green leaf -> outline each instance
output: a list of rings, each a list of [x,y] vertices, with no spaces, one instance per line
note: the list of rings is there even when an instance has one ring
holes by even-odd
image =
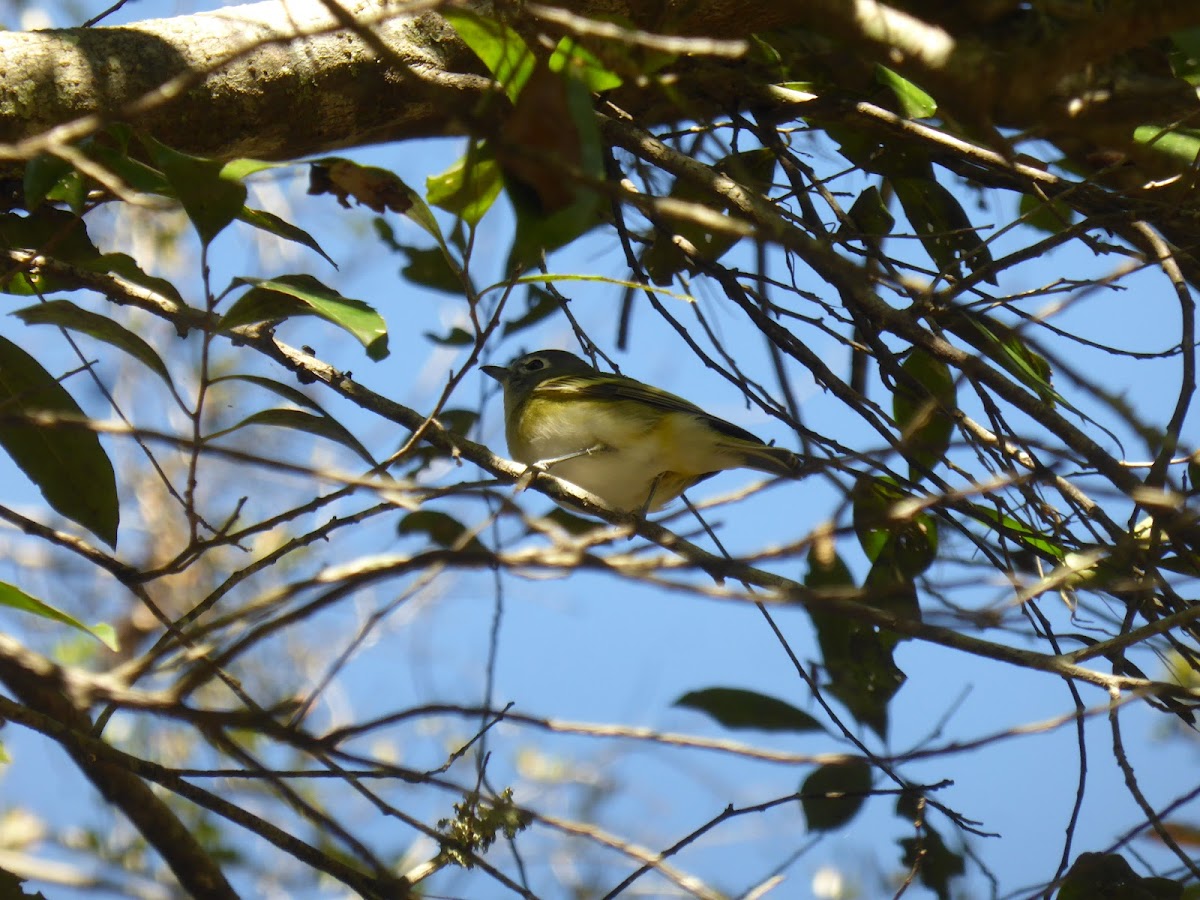
[[[465,154],[443,172],[426,178],[426,197],[429,203],[461,217],[470,227],[476,225],[493,205],[503,186],[503,180],[500,168],[488,143],[482,141],[470,143]]]
[[[1170,62],[1175,76],[1184,80],[1193,86],[1200,85],[1200,28],[1193,28],[1174,32],[1169,36],[1173,47],[1169,55]]]
[[[554,72],[566,72],[583,83],[591,93],[599,93],[619,87],[623,81],[620,75],[608,69],[600,59],[579,43],[574,37],[567,36],[560,40],[548,62],[550,70]]]
[[[461,297],[464,292],[463,274],[447,260],[445,252],[439,248],[419,248],[399,244],[398,249],[408,257],[408,262],[401,270],[406,279],[415,284]]]
[[[399,535],[425,534],[435,545],[445,548],[476,552],[486,552],[486,548],[474,537],[467,538],[465,544],[461,543],[467,533],[467,528],[462,523],[445,513],[432,510],[420,510],[405,516],[400,522],[397,529]]]
[[[891,233],[895,225],[895,219],[883,201],[879,188],[872,185],[864,190],[856,199],[847,213],[850,219],[861,234],[876,237],[885,237]]]
[[[146,274],[129,255],[118,253],[101,254],[90,239],[82,219],[72,212],[44,206],[25,217],[0,213],[0,249],[33,252],[89,272],[109,273],[156,292],[183,306],[182,297],[169,281]],[[44,272],[34,276],[19,271],[13,273],[7,282],[0,284],[0,291],[18,295],[43,295],[49,292],[91,289],[89,285],[69,275]]]
[[[942,275],[960,278],[959,263],[964,262],[974,272],[992,264],[991,253],[972,225],[968,216],[952,193],[932,177],[894,177],[889,180],[919,240]],[[994,276],[987,276],[986,281],[996,284]]]
[[[501,158],[507,192],[515,214],[516,231],[505,271],[537,265],[543,254],[568,244],[597,225],[609,208],[608,200],[594,188],[553,165],[538,161],[538,157],[561,159],[566,166],[578,169],[584,177],[599,181],[605,178],[603,145],[595,115],[591,91],[579,79],[541,69],[531,83],[509,122],[514,124],[520,116],[537,125],[528,125],[525,134],[507,134],[509,144],[523,143],[529,150],[523,154],[520,147],[512,145]],[[549,101],[558,109],[552,126],[540,105]]]
[[[911,461],[910,474],[913,481],[918,481],[944,458],[950,444],[955,422],[952,414],[957,408],[957,389],[953,373],[947,364],[919,348],[915,348],[900,367],[904,378],[898,378],[893,389],[893,413],[902,433],[902,452]]]
[[[462,8],[449,8],[441,11],[441,15],[455,30],[463,41],[484,63],[510,99],[515,102],[535,66],[535,57],[520,35],[493,16],[484,16]]]
[[[236,218],[261,230],[294,243],[300,244],[313,250],[337,269],[337,265],[309,233],[270,212],[244,207]]]
[[[888,704],[905,680],[905,674],[894,664],[892,652],[897,640],[876,630],[871,626],[838,613],[835,603],[823,603],[809,608],[822,656],[824,670],[831,677],[827,690],[842,703],[858,721],[870,727],[882,738],[886,738],[888,723]],[[816,550],[809,555],[809,568],[804,584],[818,594],[839,602],[857,602],[836,600],[855,587],[847,565],[835,554],[824,561]]]
[[[824,728],[814,717],[783,701],[757,692],[742,689],[715,687],[684,694],[672,705],[701,712],[728,728],[797,732],[820,731]]]
[[[913,119],[929,118],[937,113],[937,102],[927,93],[889,68],[876,64],[875,75],[877,81],[891,90],[898,100],[901,113],[905,117]]]
[[[80,213],[85,196],[85,181],[71,164],[59,157],[43,153],[26,163],[23,181],[23,188],[25,208],[31,212],[47,201],[66,202],[74,212]]]
[[[205,441],[211,441],[246,427],[254,425],[263,425],[293,429],[304,432],[339,443],[353,451],[371,467],[376,465],[375,461],[366,449],[340,422],[324,413],[318,414],[293,409],[277,408],[262,411],[252,414],[233,426],[207,436]]]
[[[174,392],[174,387],[169,371],[155,350],[138,335],[108,317],[81,308],[66,300],[52,300],[15,311],[12,315],[17,316],[27,325],[48,324],[83,333],[119,349],[132,356],[161,378]]]
[[[226,174],[224,164],[216,160],[205,159],[184,154],[170,148],[147,135],[140,137],[155,165],[160,169],[197,231],[203,244],[207,245],[242,212],[247,195],[246,185]]]
[[[992,523],[998,536],[1017,543],[1028,550],[1056,562],[1061,562],[1067,554],[1067,550],[1059,544],[1053,542],[1044,535],[1018,520],[982,504],[974,504],[970,507],[978,517],[985,519]]]
[[[1147,878],[1138,875],[1124,858],[1118,854],[1089,852],[1080,854],[1068,871],[1062,883],[1057,900],[1093,900],[1097,898],[1115,898],[1133,900],[1177,900],[1183,896],[1183,885],[1160,878]]]
[[[431,332],[425,332],[424,336],[433,343],[443,346],[453,347],[464,346],[472,346],[476,341],[476,337],[460,327],[454,326],[445,336],[439,336]]]
[[[12,585],[0,581],[0,606],[15,609],[64,624],[90,635],[100,641],[112,651],[117,652],[120,648],[114,630],[109,624],[102,623],[89,627],[70,615],[40,600],[29,595]]]
[[[218,329],[227,330],[250,324],[300,315],[316,315],[349,332],[363,344],[370,359],[378,360],[387,356],[387,333],[385,321],[370,305],[358,300],[344,297],[309,274],[279,276],[272,279],[239,278],[237,283],[248,284],[253,287],[236,301],[218,324]]]
[[[1024,223],[1032,227],[1051,234],[1058,234],[1074,223],[1075,216],[1074,210],[1066,203],[1060,200],[1051,199],[1047,201],[1033,194],[1022,194],[1019,203],[1019,213]]]
[[[50,506],[60,514],[90,531],[110,546],[116,546],[119,519],[119,507],[114,470],[95,433],[81,427],[52,427],[14,422],[0,427],[0,445],[40,491]],[[4,338],[0,338],[0,417],[48,413],[55,416],[86,421],[86,416],[67,391],[29,354]]]
[[[927,816],[923,815],[917,807],[917,794],[906,791],[898,797],[896,810],[898,815],[909,823],[921,818],[922,824],[918,836],[903,838],[897,841],[904,851],[901,862],[905,869],[918,872],[921,883],[935,893],[940,900],[951,900],[952,894],[950,883],[953,879],[965,873],[965,863],[962,855],[953,852],[948,849],[939,833],[929,824]]]
[[[1200,159],[1200,129],[1177,126],[1143,125],[1134,130],[1134,140],[1172,158],[1178,165],[1190,167]]]
[[[854,530],[868,559],[873,562],[877,559],[896,527],[891,518],[892,511],[896,504],[910,497],[902,490],[893,478],[863,474],[857,479],[851,494]]]
[[[850,821],[858,812],[864,804],[872,785],[871,767],[864,759],[828,764],[818,768],[805,779],[800,788],[800,801],[809,831],[827,831],[836,830]]]
[[[960,307],[952,307],[938,314],[937,320],[945,328],[975,348],[985,357],[1007,371],[1046,402],[1066,405],[1065,401],[1052,387],[1052,369],[1046,358],[1032,349],[1018,331],[989,316]]]

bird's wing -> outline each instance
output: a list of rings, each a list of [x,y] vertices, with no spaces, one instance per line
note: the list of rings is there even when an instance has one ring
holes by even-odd
[[[728,437],[762,446],[763,441],[755,435],[731,423],[710,414],[687,400],[627,377],[618,375],[604,375],[600,380],[589,376],[564,375],[549,378],[538,384],[534,390],[535,394],[542,393],[586,400],[629,400],[645,404],[667,412],[687,413],[701,418],[712,428]]]

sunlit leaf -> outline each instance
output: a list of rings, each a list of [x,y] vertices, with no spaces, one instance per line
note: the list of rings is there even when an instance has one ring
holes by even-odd
[[[875,70],[876,80],[890,89],[899,103],[901,113],[908,118],[917,119],[933,117],[937,111],[936,101],[926,92],[894,71],[882,65],[876,65]]]
[[[1174,126],[1144,125],[1136,128],[1133,135],[1134,141],[1152,148],[1172,158],[1179,164],[1185,166],[1193,166],[1200,157],[1200,129]]]
[[[87,626],[74,617],[30,595],[8,583],[0,582],[0,606],[18,610],[37,616],[62,623],[94,637],[114,652],[120,650],[115,632],[111,626],[105,623],[99,623],[94,626]]]
[[[560,40],[548,62],[549,69],[554,72],[566,72],[583,83],[592,93],[598,93],[619,87],[623,80],[621,76],[607,68],[601,60],[578,42],[575,38],[568,36]]]
[[[727,728],[798,732],[823,730],[823,725],[809,714],[779,699],[753,691],[733,688],[716,687],[686,693],[676,700],[672,705],[704,713]]]
[[[461,7],[442,9],[441,14],[467,45],[484,63],[510,99],[515,102],[535,66],[536,58],[519,34],[493,16],[482,15]]]
[[[819,767],[806,778],[800,788],[800,801],[809,831],[829,831],[838,829],[854,818],[864,804],[872,785],[871,765],[865,760],[852,760],[845,762],[833,763]]]
[[[0,428],[0,444],[21,470],[38,488],[51,507],[64,517],[86,528],[110,546],[116,545],[119,517],[119,507],[114,470],[95,433],[83,427],[57,427],[12,421]],[[0,337],[0,417],[45,414],[83,422],[87,417],[67,391],[31,356],[10,341]]]
[[[378,360],[387,356],[387,329],[383,318],[369,305],[361,301],[343,296],[308,274],[282,275],[272,279],[241,278],[238,282],[251,285],[251,289],[235,302],[218,324],[219,329],[226,330],[249,324],[301,315],[316,315],[346,330],[362,343],[371,359]]]
[[[467,152],[447,169],[426,179],[426,198],[429,203],[461,217],[469,225],[476,225],[493,205],[504,185],[500,168],[487,142],[472,142],[468,147]]]
[[[172,149],[144,134],[141,139],[153,162],[165,177],[205,245],[209,244],[216,236],[241,213],[247,196],[247,189],[241,181],[227,174],[222,162],[188,155]]]

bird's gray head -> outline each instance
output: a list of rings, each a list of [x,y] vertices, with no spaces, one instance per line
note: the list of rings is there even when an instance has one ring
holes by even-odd
[[[551,349],[546,349],[529,353],[519,357],[505,367],[487,365],[480,368],[484,373],[497,380],[508,390],[524,393],[546,379],[563,375],[594,373],[596,370],[584,360],[566,351]]]

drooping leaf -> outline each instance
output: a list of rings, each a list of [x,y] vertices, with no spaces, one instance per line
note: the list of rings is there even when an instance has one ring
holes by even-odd
[[[345,297],[308,274],[282,275],[272,279],[241,278],[237,282],[252,285],[251,289],[240,297],[218,323],[219,329],[226,330],[245,325],[300,315],[316,315],[347,331],[362,343],[370,359],[379,360],[387,356],[387,329],[383,318],[369,305],[359,300]]]
[[[424,534],[437,546],[475,552],[482,552],[486,550],[476,537],[469,537],[462,543],[467,532],[466,526],[448,514],[433,510],[421,510],[406,515],[400,522],[397,529],[399,535]]]
[[[454,326],[444,335],[440,336],[430,332],[425,332],[424,336],[432,342],[441,346],[455,347],[462,346],[472,346],[476,341],[476,337],[459,326]]]
[[[876,65],[875,70],[876,80],[891,90],[899,103],[901,114],[908,118],[917,119],[933,117],[937,111],[937,103],[929,94],[891,69],[881,65]]]
[[[554,73],[544,63],[536,67],[521,91],[514,110],[504,121],[496,150],[516,219],[516,232],[506,268],[507,272],[535,264],[544,253],[565,245],[600,223],[608,202],[592,183],[604,180],[603,146],[594,112],[592,96],[584,84],[567,73]]]
[[[891,233],[895,225],[895,219],[883,201],[879,188],[873,185],[865,189],[856,199],[846,213],[861,234],[874,237],[885,237]]]
[[[973,226],[968,216],[952,193],[932,177],[910,177],[891,177],[891,184],[919,240],[941,274],[957,278],[961,276],[960,263],[965,263],[972,272],[977,271],[993,263],[990,251]],[[996,284],[994,275],[986,278],[989,283]]]
[[[375,461],[363,445],[337,420],[325,414],[316,414],[297,409],[277,408],[257,412],[245,418],[233,426],[207,436],[205,441],[211,441],[246,427],[257,425],[280,427],[301,431],[339,443],[353,451],[371,467],[375,466]]]
[[[13,421],[0,428],[0,444],[26,476],[36,485],[52,508],[65,517],[87,529],[112,547],[116,544],[119,519],[119,504],[114,470],[95,433],[82,427],[58,427]],[[86,421],[86,416],[67,391],[31,356],[10,341],[0,337],[0,417],[50,414],[56,417]]]
[[[309,233],[270,212],[244,207],[238,215],[238,219],[258,229],[284,239],[310,248],[336,268],[336,263]]]
[[[864,804],[872,785],[871,766],[866,760],[854,760],[845,762],[833,763],[819,767],[806,778],[800,788],[800,801],[809,831],[827,831],[836,830],[850,821],[858,812]]]
[[[1014,542],[1044,558],[1060,563],[1067,554],[1067,549],[1050,539],[1048,535],[1039,532],[1013,517],[1002,514],[990,507],[980,504],[976,504],[971,507],[977,516],[990,522],[997,535],[1005,540]]]
[[[141,139],[155,165],[162,173],[199,235],[203,244],[207,245],[242,212],[247,196],[247,189],[241,181],[227,173],[222,162],[188,155],[171,148],[144,134]]]
[[[159,355],[148,343],[135,333],[110,318],[79,307],[67,300],[51,300],[12,312],[27,325],[48,324],[83,333],[116,347],[139,361],[174,390],[173,383],[169,371]]]
[[[992,317],[959,306],[939,312],[938,321],[945,328],[978,350],[985,357],[1007,371],[1046,402],[1064,404],[1064,400],[1052,386],[1052,369],[1045,357],[1033,350],[1019,332]]]
[[[449,262],[444,251],[439,248],[419,248],[400,244],[399,250],[408,257],[408,262],[401,270],[406,279],[411,283],[458,296],[462,296],[464,292],[463,273]]]
[[[804,579],[806,587],[837,602],[814,604],[809,609],[822,655],[823,668],[830,678],[827,690],[849,710],[856,720],[865,724],[885,739],[888,727],[888,704],[905,680],[905,674],[893,663],[892,652],[896,642],[894,636],[878,632],[871,626],[839,613],[836,604],[858,602],[854,600],[836,600],[840,595],[854,591],[855,586],[848,568],[836,553],[826,559],[814,549],[809,558],[809,569]]]
[[[916,869],[920,883],[927,887],[941,900],[952,900],[951,880],[965,873],[965,862],[962,855],[951,851],[946,845],[940,834],[929,823],[927,817],[922,816],[922,826],[918,836],[902,838],[898,842],[903,850],[901,864],[909,871]],[[919,817],[915,795],[904,792],[897,800],[897,814],[910,823]]]
[[[766,731],[806,732],[823,730],[822,725],[815,718],[790,704],[776,698],[753,691],[733,688],[714,687],[686,693],[676,700],[672,705],[702,712],[726,727],[733,729],[752,729]]]
[[[493,205],[504,185],[500,168],[487,141],[471,142],[465,154],[442,173],[428,177],[426,181],[426,199],[431,204],[459,216],[470,226],[476,225]]]
[[[515,102],[531,74],[536,63],[535,56],[520,35],[494,16],[485,16],[463,8],[459,7],[442,10],[442,15],[452,26],[464,42],[484,63],[510,99]]]
[[[954,375],[947,364],[919,348],[915,348],[900,367],[903,378],[898,378],[893,389],[893,412],[903,436],[902,451],[911,462],[910,475],[917,482],[944,458],[949,447],[955,421],[952,414],[957,408],[957,390]]]
[[[94,626],[88,626],[72,616],[28,594],[11,584],[0,582],[0,606],[18,610],[65,624],[97,639],[114,652],[120,650],[114,629],[106,623],[99,623]]]
[[[857,479],[851,495],[854,530],[868,559],[873,562],[877,559],[895,528],[891,518],[893,507],[909,497],[892,478],[864,474]]]

